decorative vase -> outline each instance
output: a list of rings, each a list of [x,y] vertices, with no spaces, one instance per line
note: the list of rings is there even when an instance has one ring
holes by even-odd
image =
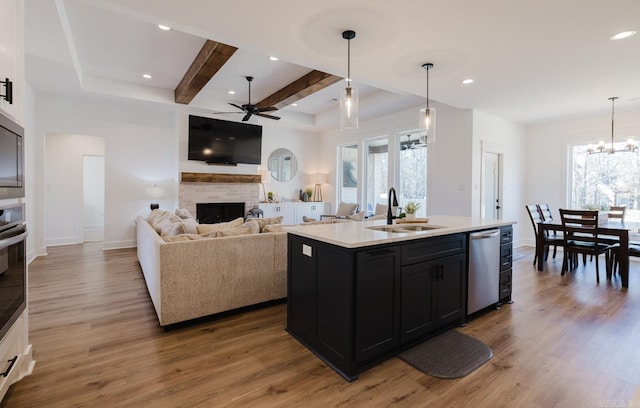
[[[414,213],[407,213],[405,218],[408,220],[414,220],[416,218],[416,214]]]

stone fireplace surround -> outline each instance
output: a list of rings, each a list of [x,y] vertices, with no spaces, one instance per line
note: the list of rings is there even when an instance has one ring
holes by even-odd
[[[191,214],[196,215],[196,203],[228,203],[245,202],[245,213],[259,203],[260,185],[260,176],[207,173],[182,173],[179,188],[179,195],[178,199],[179,207],[187,209]]]

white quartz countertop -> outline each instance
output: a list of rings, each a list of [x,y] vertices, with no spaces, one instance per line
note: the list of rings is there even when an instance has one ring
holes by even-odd
[[[370,229],[370,227],[386,226],[386,220],[360,221],[324,224],[287,226],[284,228],[288,233],[348,248],[356,248],[369,246],[451,234],[463,232],[469,232],[511,225],[517,223],[513,221],[467,217],[437,215],[428,217],[428,223],[418,224],[397,224],[398,227],[409,225],[423,225],[437,228],[420,231],[398,232]]]

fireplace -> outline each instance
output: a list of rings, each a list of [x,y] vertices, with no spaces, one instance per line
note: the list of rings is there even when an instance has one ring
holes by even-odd
[[[201,224],[212,224],[230,221],[240,217],[244,217],[245,213],[245,203],[196,203],[196,217]]]

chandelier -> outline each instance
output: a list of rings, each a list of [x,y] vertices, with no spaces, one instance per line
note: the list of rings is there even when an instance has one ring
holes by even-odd
[[[614,107],[615,101],[619,97],[611,97],[607,99],[612,101],[611,131],[611,144],[609,148],[605,147],[605,143],[602,139],[599,143],[595,148],[591,145],[588,146],[587,151],[588,154],[593,154],[604,153],[613,154],[617,152],[635,152],[638,150],[638,146],[634,142],[632,138],[629,138],[624,148],[622,149],[614,149]]]

